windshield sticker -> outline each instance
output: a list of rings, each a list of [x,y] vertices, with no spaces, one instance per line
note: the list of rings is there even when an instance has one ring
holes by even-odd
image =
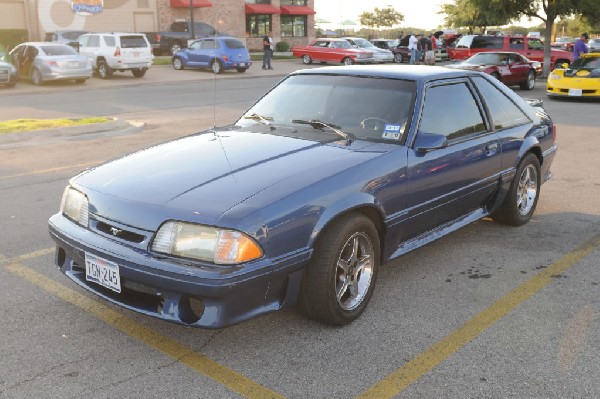
[[[386,124],[385,127],[382,137],[382,138],[387,139],[392,139],[396,140],[400,139],[401,135],[401,125]]]

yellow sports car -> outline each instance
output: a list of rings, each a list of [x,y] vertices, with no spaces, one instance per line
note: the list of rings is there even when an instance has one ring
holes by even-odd
[[[600,98],[600,52],[583,54],[568,67],[555,69],[548,77],[547,84],[546,93],[548,97],[593,97]]]

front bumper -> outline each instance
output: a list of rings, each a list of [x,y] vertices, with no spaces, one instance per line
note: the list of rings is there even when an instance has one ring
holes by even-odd
[[[600,97],[600,78],[563,78],[559,79],[548,79],[547,83],[546,92],[547,96],[562,97],[569,97],[573,98],[582,97],[588,97],[595,98]]]
[[[49,219],[49,234],[57,244],[55,261],[61,272],[85,289],[109,301],[134,311],[176,323],[212,329],[226,327],[259,315],[295,305],[301,282],[303,269],[311,254],[307,251],[273,261],[266,259],[235,267],[226,267],[211,265],[184,265],[172,259],[156,257],[151,253],[82,227],[72,222],[59,213]],[[117,293],[86,279],[85,258],[86,253],[105,259],[118,264],[122,291]]]

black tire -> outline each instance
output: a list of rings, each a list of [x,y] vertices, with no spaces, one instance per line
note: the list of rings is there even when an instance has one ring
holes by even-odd
[[[520,88],[523,90],[533,90],[535,87],[536,75],[535,71],[531,70],[528,73],[526,81],[520,84]]]
[[[220,74],[223,70],[222,64],[221,64],[219,60],[213,60],[210,65],[211,70],[216,74]]]
[[[170,55],[173,55],[182,49],[181,43],[177,42],[173,42],[169,44],[169,51]]]
[[[299,310],[307,317],[332,325],[346,325],[359,317],[366,308],[374,290],[380,262],[380,241],[378,233],[370,219],[359,213],[353,213],[333,221],[318,238],[311,260],[305,271],[299,299]]]
[[[243,73],[247,71],[247,68],[243,68],[239,67],[235,69],[238,71],[236,72]]]
[[[184,65],[182,59],[179,57],[173,57],[172,63],[175,70],[182,70],[184,69]]]
[[[145,69],[134,69],[133,68],[132,73],[135,78],[140,78],[144,76],[147,70]]]
[[[31,80],[34,85],[38,86],[43,85],[44,81],[40,71],[36,68],[35,67],[32,71],[31,76]]]
[[[302,61],[303,63],[309,65],[307,64],[312,64],[312,58],[308,55],[303,55],[302,57]]]
[[[403,61],[403,57],[401,53],[395,53],[394,56],[394,62],[397,63],[402,63]]]
[[[531,218],[535,210],[539,197],[541,180],[540,171],[540,162],[536,155],[529,153],[523,159],[520,164],[506,196],[501,206],[495,211],[491,215],[494,220],[500,223],[517,226],[527,223]]]
[[[347,65],[353,65],[354,63],[354,62],[351,57],[346,57],[342,60],[342,64]]]
[[[99,60],[97,65],[98,75],[101,79],[107,79],[111,78],[114,71],[108,65],[105,60]]]

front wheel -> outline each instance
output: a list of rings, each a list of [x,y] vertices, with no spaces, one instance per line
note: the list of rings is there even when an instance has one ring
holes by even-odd
[[[40,71],[36,68],[32,70],[31,80],[34,85],[38,86],[43,84],[43,78]]]
[[[403,62],[403,58],[402,54],[398,53],[397,53],[395,54],[394,55],[394,62],[397,63],[401,63]]]
[[[310,56],[308,55],[303,55],[302,60],[304,64],[308,64],[307,65],[312,63],[312,60]]]
[[[527,223],[531,218],[535,210],[539,196],[540,186],[541,182],[540,177],[540,162],[535,154],[529,153],[524,157],[519,166],[502,205],[495,211],[491,215],[494,220],[501,223],[517,226]]]
[[[132,73],[135,78],[140,78],[144,76],[146,72],[146,69],[134,69],[133,68]]]
[[[172,64],[175,70],[182,70],[184,69],[184,65],[182,59],[179,57],[174,57],[172,61]]]
[[[345,65],[350,65],[354,64],[354,61],[349,57],[347,57],[343,59],[342,62]]]
[[[374,290],[380,259],[380,239],[376,228],[369,218],[359,213],[353,213],[332,222],[321,235],[316,243],[313,255],[304,275],[299,301],[300,311],[306,316],[331,325],[346,325],[359,317],[366,308]]]
[[[535,88],[536,75],[534,71],[530,70],[528,73],[526,81],[520,84],[520,88],[524,90],[531,90]]]

